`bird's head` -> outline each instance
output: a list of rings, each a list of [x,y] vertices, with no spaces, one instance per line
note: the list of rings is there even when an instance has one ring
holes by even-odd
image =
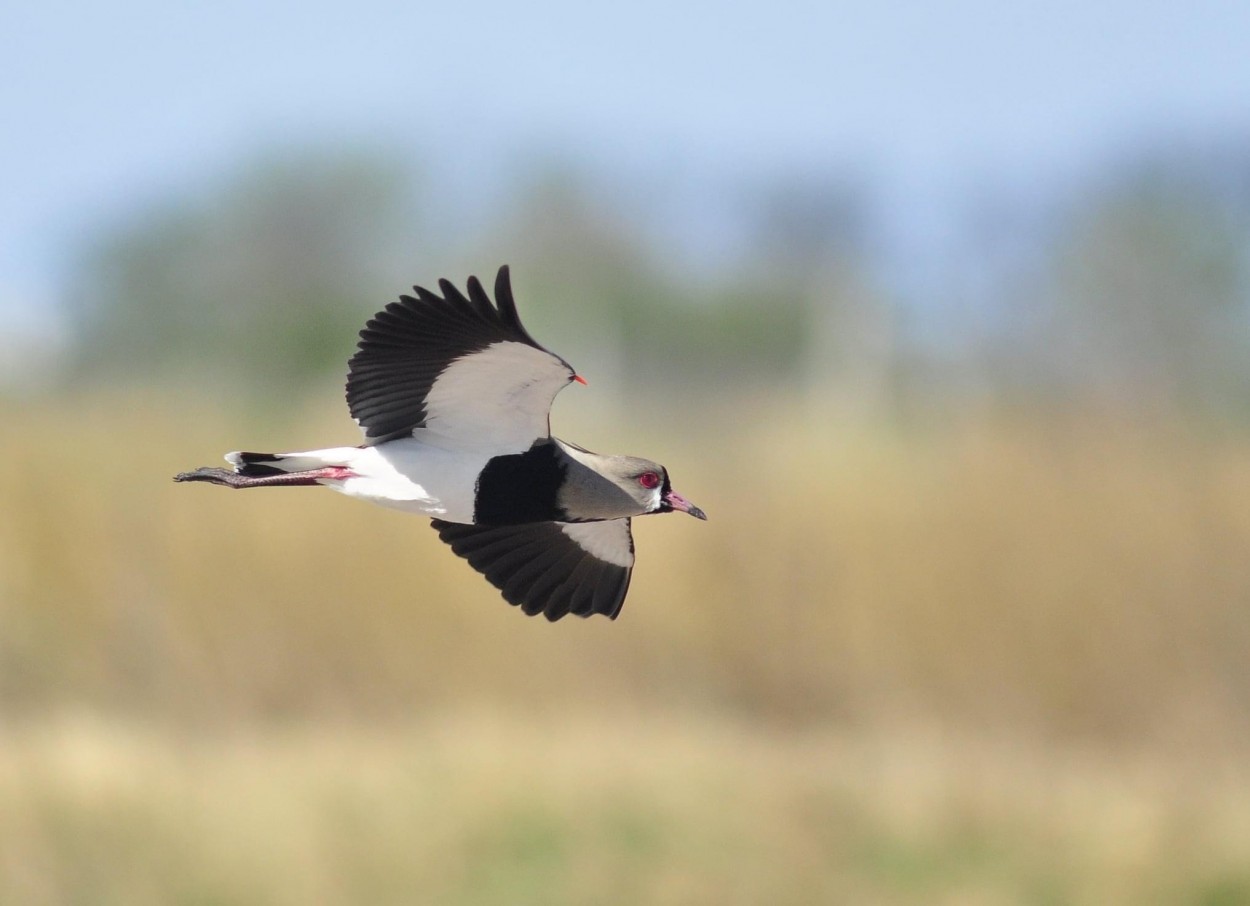
[[[566,475],[566,485],[560,501],[566,512],[593,519],[618,518],[676,511],[685,512],[697,518],[706,520],[706,513],[673,490],[667,471],[662,465],[640,457],[596,454],[571,444],[559,442],[572,461]]]
[[[638,502],[644,514],[672,512],[683,512],[705,521],[708,517],[701,509],[673,490],[667,470],[660,464],[639,457],[621,456],[614,457],[609,475],[614,482]]]

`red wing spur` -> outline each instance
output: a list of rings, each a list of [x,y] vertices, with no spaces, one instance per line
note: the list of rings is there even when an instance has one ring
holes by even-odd
[[[631,517],[678,511],[706,520],[704,512],[673,490],[665,467],[633,456],[597,454],[551,436],[548,417],[555,395],[572,381],[585,382],[565,360],[539,345],[519,322],[506,265],[497,273],[494,302],[476,277],[467,279],[467,296],[445,279],[438,282],[442,295],[417,286],[367,322],[349,366],[346,395],[349,411],[365,434],[363,445],[286,453],[230,452],[225,457],[233,469],[204,467],[174,476],[180,482],[201,481],[233,488],[321,485],[352,497],[428,516],[441,539],[525,613],[556,620],[568,614],[618,616],[629,586],[634,560]]]

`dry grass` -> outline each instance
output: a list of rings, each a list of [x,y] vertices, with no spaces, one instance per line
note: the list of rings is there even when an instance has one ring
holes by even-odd
[[[368,731],[322,726],[187,738],[124,725],[70,719],[17,730],[0,751],[0,900],[7,903],[180,904],[224,903],[721,904],[864,902],[891,904],[1046,903],[1235,903],[1250,898],[1250,792],[1224,778],[1163,771],[1159,765],[1068,754],[1040,759],[1034,751],[915,731],[875,736],[828,733],[781,734],[721,721],[580,715],[555,725],[478,714],[428,718],[406,728]]]
[[[662,457],[711,522],[671,517],[638,521],[639,570],[621,621],[533,622],[510,610],[418,520],[314,491],[231,492],[172,484],[168,476],[236,446],[290,448],[351,439],[339,414],[290,412],[281,425],[227,418],[205,403],[184,412],[168,396],[7,406],[0,423],[0,708],[8,729],[0,744],[0,903],[809,902],[985,903],[1250,902],[1250,557],[1250,441],[1079,420],[1018,425],[982,419],[926,436],[864,429],[832,439],[789,418],[712,433],[713,416],[658,413],[653,423],[615,437],[608,419],[579,418],[578,441]],[[65,723],[46,714],[96,715]]]

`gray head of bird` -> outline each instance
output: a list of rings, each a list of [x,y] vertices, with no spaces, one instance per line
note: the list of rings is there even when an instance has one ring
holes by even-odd
[[[667,471],[662,465],[640,457],[620,455],[601,455],[561,442],[570,460],[558,501],[563,510],[571,516],[580,519],[611,519],[678,511],[706,521],[707,517],[702,510],[673,490]]]

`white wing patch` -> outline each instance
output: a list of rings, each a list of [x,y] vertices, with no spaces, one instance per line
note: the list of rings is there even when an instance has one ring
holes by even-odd
[[[572,373],[568,365],[552,354],[524,343],[503,341],[454,361],[443,370],[433,384],[426,398],[425,430],[452,440],[461,448],[516,452],[525,450],[537,439],[547,437],[549,433],[549,411],[556,394],[570,382]]]
[[[634,560],[628,519],[620,519],[598,522],[574,523],[557,523],[561,531],[593,557],[620,567],[627,568],[633,566]]]

